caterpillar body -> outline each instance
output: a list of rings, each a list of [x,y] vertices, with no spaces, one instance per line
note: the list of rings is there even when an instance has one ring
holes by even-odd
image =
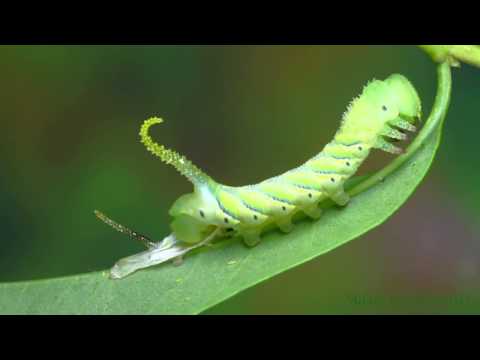
[[[263,229],[274,223],[282,232],[289,232],[293,229],[292,218],[297,212],[302,212],[312,219],[318,219],[321,215],[319,203],[328,198],[340,206],[348,205],[349,197],[344,190],[344,182],[354,175],[373,149],[377,149],[398,155],[403,151],[388,140],[401,141],[407,139],[406,131],[416,132],[415,123],[421,119],[421,101],[413,85],[403,75],[395,74],[383,81],[373,80],[365,86],[361,95],[352,102],[343,116],[340,127],[333,139],[322,151],[299,167],[257,184],[239,187],[235,187],[219,184],[183,156],[154,142],[148,133],[151,126],[162,123],[161,118],[150,118],[143,123],[140,132],[141,141],[151,153],[175,168],[193,184],[194,191],[179,198],[173,205],[169,213],[173,218],[171,225],[172,234],[159,243],[152,242],[147,238],[111,220],[101,213],[96,211],[97,216],[115,229],[141,241],[148,247],[147,251],[121,260],[111,269],[110,276],[115,279],[122,278],[139,269],[155,265],[173,259],[178,263],[187,252],[211,242],[216,238],[229,235],[240,235],[247,246],[253,247],[260,242]]]

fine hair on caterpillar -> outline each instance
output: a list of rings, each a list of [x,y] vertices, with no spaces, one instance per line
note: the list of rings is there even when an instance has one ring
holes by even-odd
[[[169,214],[173,219],[170,226],[173,233],[160,242],[154,242],[146,237],[119,224],[97,211],[96,215],[103,221],[117,230],[143,243],[148,248],[145,252],[122,259],[110,271],[111,278],[120,279],[138,270],[172,260],[177,264],[181,263],[184,255],[190,251],[209,244],[217,238],[239,235],[247,247],[255,247],[261,240],[262,232],[269,226],[275,226],[285,233],[292,231],[294,227],[292,220],[296,214],[303,213],[315,221],[323,215],[319,204],[328,198],[339,206],[346,206],[350,199],[344,188],[345,182],[354,175],[374,148],[395,155],[403,153],[397,142],[407,140],[407,133],[416,131],[416,125],[422,114],[420,99],[414,87],[403,75],[393,74],[385,80],[373,80],[365,86],[361,95],[352,101],[342,118],[340,126],[333,139],[316,155],[298,167],[256,184],[234,187],[218,183],[185,157],[155,142],[149,134],[149,129],[154,125],[163,123],[162,119],[154,117],[145,121],[140,130],[141,141],[152,154],[173,167],[193,184],[193,192],[182,196],[171,207]]]

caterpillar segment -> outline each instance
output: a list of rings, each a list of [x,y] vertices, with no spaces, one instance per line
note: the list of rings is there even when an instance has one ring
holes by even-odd
[[[292,218],[297,212],[302,212],[312,219],[319,219],[322,213],[318,204],[329,197],[340,206],[346,206],[350,200],[344,189],[345,182],[355,174],[374,148],[393,154],[402,154],[402,149],[393,143],[407,140],[407,132],[416,132],[415,123],[421,119],[421,102],[412,84],[403,75],[395,74],[383,81],[373,80],[365,86],[361,95],[352,101],[342,118],[340,127],[332,141],[325,146],[322,151],[297,168],[257,184],[239,187],[232,187],[218,183],[183,156],[154,142],[148,132],[152,125],[163,123],[160,118],[152,118],[145,121],[140,130],[141,141],[151,153],[173,167],[193,183],[193,193],[181,196],[173,205],[169,213],[174,218],[171,224],[172,234],[154,247],[150,244],[150,258],[156,259],[155,264],[169,260],[178,260],[189,250],[208,244],[219,236],[240,235],[248,247],[255,247],[261,240],[262,230],[274,223],[282,232],[289,232],[293,230]],[[151,265],[142,263],[144,254],[140,257],[115,264],[116,278],[123,277],[135,270],[122,268],[122,264],[135,263],[135,269]],[[121,231],[132,236],[131,232],[104,217],[104,221]]]

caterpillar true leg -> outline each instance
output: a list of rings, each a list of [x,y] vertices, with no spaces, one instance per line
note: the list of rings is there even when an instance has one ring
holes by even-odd
[[[377,138],[375,145],[374,143],[374,148],[379,149],[392,154],[398,155],[403,153],[403,150],[387,141],[383,138]]]
[[[398,117],[390,122],[391,125],[396,127],[400,129],[412,132],[416,132],[417,130],[416,126],[412,125],[409,121],[402,119],[404,118]]]

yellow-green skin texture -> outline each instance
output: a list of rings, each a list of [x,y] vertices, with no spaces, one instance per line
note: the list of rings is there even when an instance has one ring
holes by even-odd
[[[204,173],[184,157],[153,142],[148,133],[148,128],[163,121],[158,118],[151,118],[143,124],[140,135],[148,150],[168,164],[173,166],[194,184],[194,192],[181,197],[171,206],[170,215],[174,218],[171,227],[177,239],[187,244],[197,244],[218,228],[225,234],[240,234],[248,246],[254,246],[259,243],[262,230],[273,223],[285,232],[293,230],[292,217],[299,211],[314,219],[318,219],[322,215],[318,203],[329,198],[342,207],[348,203],[349,197],[344,191],[344,182],[354,175],[373,149],[378,149],[394,154],[401,154],[401,150],[386,139],[403,140],[407,139],[404,131],[416,131],[414,124],[421,116],[421,102],[416,90],[404,76],[395,74],[383,81],[374,80],[365,86],[362,95],[353,101],[344,115],[339,129],[331,142],[318,154],[299,167],[257,184],[239,187],[232,187],[220,184]]]

